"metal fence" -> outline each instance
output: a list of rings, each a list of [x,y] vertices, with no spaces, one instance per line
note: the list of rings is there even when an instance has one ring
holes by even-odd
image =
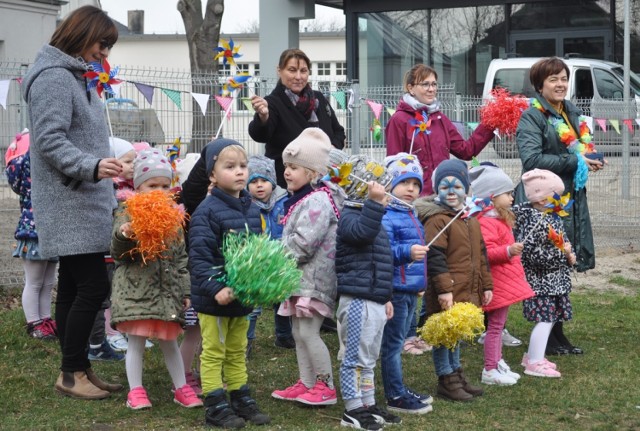
[[[193,75],[181,71],[157,70],[123,67],[117,77],[125,81],[120,87],[118,98],[106,103],[114,135],[133,141],[146,141],[158,146],[172,144],[175,138],[181,137],[182,152],[200,152],[202,147],[215,133],[223,120],[221,135],[242,142],[250,154],[263,154],[263,144],[253,142],[246,131],[253,115],[243,101],[255,94],[266,96],[275,85],[275,81],[252,77],[246,85],[235,93],[230,117],[223,121],[224,114],[214,97],[228,80],[229,76]],[[588,184],[589,202],[597,249],[610,248],[640,249],[640,131],[635,123],[632,133],[622,123],[629,116],[622,103],[607,103],[603,109],[591,100],[575,102],[583,109],[595,115],[599,113],[619,122],[619,133],[609,124],[606,132],[595,126],[595,146],[607,154],[608,165],[604,170],[591,175]],[[326,95],[347,133],[347,152],[361,152],[380,160],[385,156],[384,132],[380,141],[374,140],[371,128],[375,117],[367,100],[383,105],[380,117],[382,128],[386,124],[402,93],[400,86],[362,88],[357,82],[346,82],[335,77],[312,76],[312,86]],[[15,134],[29,125],[26,107],[20,95],[20,80],[29,66],[20,62],[0,63],[0,80],[11,80],[7,101],[7,109],[0,108],[0,150],[3,154]],[[438,89],[443,111],[456,125],[465,138],[471,134],[474,124],[478,122],[481,98],[456,94],[453,85],[443,84]],[[516,182],[521,172],[521,165],[513,139],[497,138],[477,157],[482,161],[491,161],[505,170]],[[0,259],[10,256],[13,230],[18,216],[18,203],[2,177],[0,181],[1,216]],[[14,283],[22,278],[18,259],[4,259],[5,264],[0,269],[0,286]],[[211,94],[204,115],[192,94]],[[625,132],[630,135],[629,151],[623,151],[622,136]],[[149,88],[154,97],[148,102]]]

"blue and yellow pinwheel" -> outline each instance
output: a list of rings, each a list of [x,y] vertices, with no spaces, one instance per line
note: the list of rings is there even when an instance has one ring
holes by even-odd
[[[214,58],[214,60],[223,59],[223,65],[228,63],[235,66],[235,59],[243,56],[238,52],[241,45],[235,46],[233,41],[231,38],[228,42],[224,39],[220,39],[220,45],[216,49],[217,53]]]

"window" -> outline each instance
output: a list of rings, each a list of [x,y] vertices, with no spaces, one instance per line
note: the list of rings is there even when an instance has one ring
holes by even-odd
[[[231,67],[229,63],[223,64],[224,63],[220,63],[218,66],[218,72],[222,74],[230,74],[231,70]]]
[[[321,62],[317,63],[317,75],[322,76],[327,76],[331,74],[331,63],[327,62]]]
[[[601,97],[607,99],[619,99],[623,98],[623,87],[622,85],[613,74],[601,69],[594,68],[593,70],[595,78],[596,88]]]
[[[254,64],[254,73],[253,75],[257,77],[258,76],[260,75],[260,65],[258,64]]]
[[[244,64],[236,63],[236,74],[249,73],[249,64]]]
[[[347,67],[346,62],[339,62],[337,63],[336,64],[336,75],[341,76],[347,75]]]
[[[531,84],[529,78],[529,68],[524,68],[522,69],[505,69],[497,71],[494,79],[493,88],[500,87],[507,89],[513,94],[521,94],[527,97],[535,97],[536,93]]]

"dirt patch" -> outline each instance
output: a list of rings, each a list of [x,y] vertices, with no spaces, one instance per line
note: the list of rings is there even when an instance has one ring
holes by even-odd
[[[619,249],[607,249],[603,250],[597,250],[596,255],[596,268],[583,273],[574,273],[573,284],[573,288],[574,292],[579,292],[587,290],[606,291],[616,291],[631,295],[637,294],[640,290],[640,252],[636,251],[622,251]]]

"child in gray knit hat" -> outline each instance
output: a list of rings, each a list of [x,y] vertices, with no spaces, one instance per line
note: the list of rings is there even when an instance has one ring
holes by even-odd
[[[284,203],[288,198],[287,191],[278,186],[276,180],[275,161],[262,155],[251,156],[248,161],[249,175],[247,188],[254,202],[259,208],[265,224],[265,233],[269,234],[272,239],[279,240],[282,235],[283,226],[281,222],[284,215]],[[274,343],[276,347],[291,349],[295,348],[290,319],[276,314],[280,304],[274,304],[275,333],[276,337]],[[248,340],[247,351],[247,358],[251,352],[252,342],[255,338],[255,329],[258,317],[261,313],[261,308],[255,308],[248,317],[250,323],[247,335]]]

